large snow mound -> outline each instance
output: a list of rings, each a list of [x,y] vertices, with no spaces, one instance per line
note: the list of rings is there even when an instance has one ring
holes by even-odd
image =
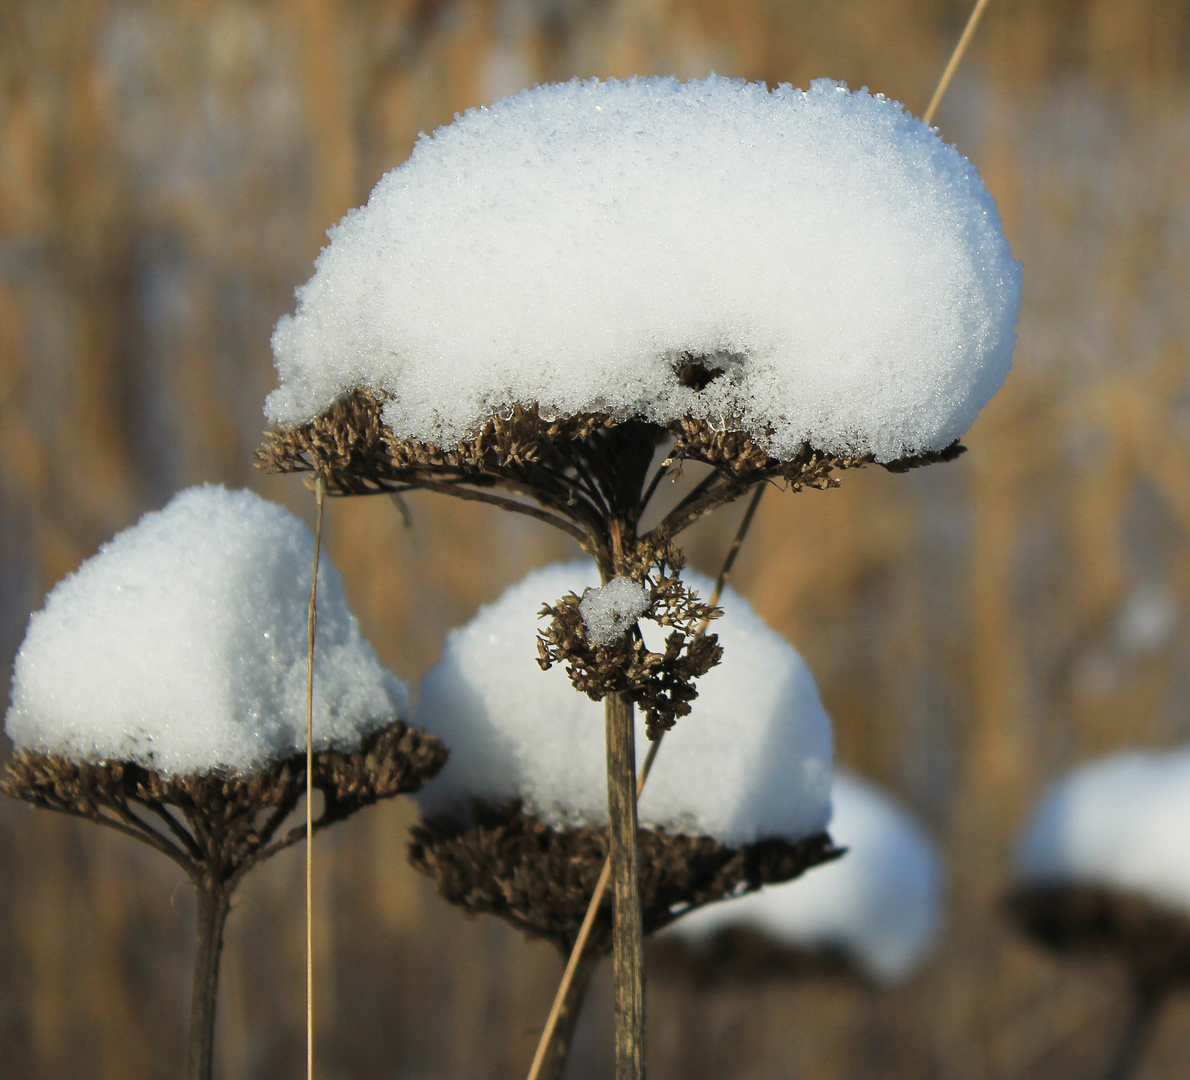
[[[470,111],[418,143],[408,162],[381,178],[367,203],[335,227],[292,317],[281,318],[272,341],[281,386],[269,396],[265,412],[274,423],[306,422],[356,386],[391,395],[383,417],[398,437],[451,445],[514,403],[538,403],[548,416],[603,410],[662,422],[687,415],[750,432],[777,457],[791,457],[804,441],[831,453],[872,453],[881,461],[945,447],[965,432],[1010,369],[1021,274],[1002,232],[996,208],[971,163],[893,100],[822,79],[806,91],[714,77],[687,83],[667,78],[546,85]],[[683,354],[708,358],[725,373],[700,391],[680,385],[674,370]]]
[[[943,871],[936,845],[913,816],[878,788],[840,771],[835,774],[830,832],[833,842],[849,849],[843,858],[817,868],[795,881],[703,907],[680,919],[665,932],[699,945],[725,930],[744,927],[785,946],[813,950],[829,948],[841,951],[872,980],[886,986],[911,978],[924,960],[937,935],[942,909]]]
[[[1144,896],[1190,913],[1190,747],[1171,752],[1123,752],[1079,767],[1048,789],[1025,832],[1018,853],[1019,872],[1026,882],[1041,884],[1067,883],[1109,886]]]
[[[447,767],[417,797],[425,818],[464,814],[471,797],[499,802],[522,797],[528,810],[556,827],[607,824],[604,707],[574,689],[561,665],[544,672],[537,666],[535,641],[541,604],[600,584],[594,563],[583,561],[537,569],[446,639],[441,660],[422,679],[416,723],[442,738],[452,751]],[[726,614],[712,625],[724,648],[723,662],[700,679],[692,712],[667,733],[639,805],[640,822],[737,845],[772,836],[796,840],[823,830],[828,819],[832,759],[831,728],[810,671],[794,648],[762,622],[743,598],[729,589],[720,602]],[[649,648],[660,648],[666,630],[644,620],[640,625]],[[685,577],[706,598],[712,583],[696,573]],[[638,762],[646,746],[643,717],[637,716]]]
[[[83,761],[130,760],[176,775],[220,768],[245,772],[306,747],[307,615],[314,546],[311,531],[292,513],[251,493],[207,486],[189,489],[111,540],[52,590],[42,611],[33,615],[16,660],[6,730],[16,745]],[[315,749],[354,747],[368,731],[410,712],[406,687],[382,665],[348,608],[342,578],[325,555],[320,562],[314,692]]]

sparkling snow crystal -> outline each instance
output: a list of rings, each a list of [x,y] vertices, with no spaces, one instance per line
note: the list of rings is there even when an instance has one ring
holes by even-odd
[[[129,759],[174,774],[225,768],[246,771],[305,747],[308,601],[314,537],[292,513],[249,492],[208,486],[189,489],[115,538],[51,591],[43,610],[33,615],[16,661],[6,730],[17,746],[88,761]],[[405,687],[380,662],[349,611],[341,577],[324,555],[320,566],[314,696],[315,748],[353,746],[370,730],[409,712]]]
[[[469,796],[501,801],[522,797],[528,810],[555,826],[607,823],[604,706],[575,691],[561,667],[542,672],[536,663],[534,644],[541,604],[599,584],[594,563],[578,562],[536,570],[446,640],[441,661],[423,678],[416,723],[440,737],[452,750],[447,767],[418,797],[425,817],[462,811]],[[773,835],[795,840],[821,831],[828,819],[831,770],[831,731],[813,677],[793,647],[765,625],[740,596],[728,589],[722,601],[724,616],[712,624],[724,647],[723,663],[698,680],[700,698],[667,736],[640,802],[640,821],[737,845]],[[641,625],[648,646],[658,649],[664,630],[645,620]],[[707,597],[712,583],[693,573],[687,579]],[[637,746],[645,746],[643,719],[638,715]]]
[[[601,411],[665,422],[685,415],[749,431],[777,457],[791,457],[804,441],[832,453],[872,453],[881,461],[944,447],[963,434],[1005,377],[1011,361],[1021,282],[992,201],[971,163],[894,101],[822,79],[805,91],[713,77],[685,84],[670,78],[546,85],[474,110],[420,141],[408,162],[381,178],[368,203],[334,228],[311,281],[299,290],[297,312],[279,322],[272,344],[281,383],[265,408],[274,423],[310,420],[356,386],[391,395],[383,416],[397,436],[450,445],[514,403],[538,403],[548,416]],[[680,385],[675,369],[690,356],[721,373],[702,389]]]
[[[579,608],[587,635],[592,644],[599,646],[608,646],[618,640],[649,607],[649,591],[645,586],[625,577],[616,577],[605,585],[591,590],[585,595],[580,603]]]
[[[942,871],[935,845],[914,818],[877,788],[848,775],[836,772],[832,793],[833,811],[829,828],[832,839],[849,850],[842,859],[818,868],[798,880],[702,908],[680,919],[666,933],[699,943],[726,929],[745,928],[762,934],[781,945],[807,949],[835,948],[846,954],[871,980],[888,985],[908,979],[919,967],[935,937],[941,913]]]
[[[1045,796],[1025,834],[1019,853],[1021,877],[1033,884],[1061,883],[1112,886],[1190,912],[1190,747],[1173,752],[1123,752],[1080,767],[1053,786]]]

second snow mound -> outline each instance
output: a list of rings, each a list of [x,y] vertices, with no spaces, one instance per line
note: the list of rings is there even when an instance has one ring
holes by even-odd
[[[424,818],[465,816],[472,798],[500,804],[522,799],[526,810],[556,829],[607,824],[604,706],[576,691],[561,666],[542,672],[536,661],[535,640],[541,603],[600,584],[594,562],[573,562],[536,570],[446,639],[441,661],[423,677],[415,723],[447,743],[451,756],[442,773],[417,797]],[[724,650],[723,661],[700,679],[694,709],[669,732],[639,803],[640,825],[710,838],[737,848],[771,837],[795,842],[822,832],[829,818],[832,763],[831,728],[811,672],[795,649],[761,620],[742,597],[727,588],[722,599],[723,616],[713,624]],[[647,620],[640,625],[648,647],[658,649],[666,630]],[[686,580],[706,597],[712,582],[688,572]],[[637,712],[638,762],[645,746],[644,718]]]
[[[265,408],[273,423],[312,421],[353,389],[368,389],[385,401],[383,419],[396,437],[450,447],[514,405],[537,406],[547,418],[596,412],[666,424],[689,416],[718,430],[747,431],[771,456],[787,461],[803,447],[883,461],[941,450],[961,436],[1004,379],[1010,366],[1020,294],[1020,267],[1011,256],[994,203],[970,162],[894,101],[821,79],[805,91],[713,77],[685,84],[670,78],[546,85],[468,112],[420,142],[407,162],[380,180],[367,203],[335,227],[292,316],[281,319],[272,342],[280,383]]]

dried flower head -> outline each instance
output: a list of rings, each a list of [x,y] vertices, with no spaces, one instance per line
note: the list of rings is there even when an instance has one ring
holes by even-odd
[[[1136,984],[1152,991],[1190,983],[1190,918],[1185,913],[1144,896],[1108,886],[1091,884],[1053,883],[1018,887],[1005,902],[1006,912],[1019,929],[1037,943],[1059,955],[1108,958],[1119,964]]]
[[[277,834],[306,791],[306,756],[301,753],[245,774],[221,770],[183,775],[165,774],[134,762],[115,761],[88,763],[22,749],[7,764],[0,791],[31,804],[100,823],[148,844],[178,863],[196,883],[208,883],[229,891],[252,867],[304,838],[305,824],[296,825],[281,835]],[[367,736],[351,751],[324,750],[314,754],[313,786],[324,794],[323,810],[313,823],[316,832],[382,799],[416,792],[442,768],[448,754],[438,738],[398,720]]]
[[[495,915],[533,936],[549,939],[566,955],[570,951],[607,855],[607,833],[600,827],[555,828],[523,810],[519,803],[498,805],[476,801],[467,819],[442,818],[423,823],[414,830],[410,853],[411,864],[435,880],[440,896],[470,912]],[[733,848],[714,839],[669,832],[659,827],[639,830],[642,908],[645,932],[651,934],[696,907],[772,883],[791,880],[809,869],[842,855],[824,832],[796,841],[771,839]],[[610,946],[611,904],[602,911],[591,941],[592,950],[605,953]]]

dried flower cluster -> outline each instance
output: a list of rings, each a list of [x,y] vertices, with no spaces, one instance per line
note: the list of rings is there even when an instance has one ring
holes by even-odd
[[[278,837],[277,832],[306,791],[304,752],[246,775],[212,773],[172,776],[129,762],[86,763],[23,749],[8,763],[0,788],[7,795],[39,806],[99,822],[150,844],[184,867],[192,878],[211,877],[229,888],[253,866],[305,837],[304,823]],[[316,832],[382,799],[416,791],[442,768],[448,754],[438,738],[398,721],[367,736],[357,749],[345,752],[328,749],[315,754],[313,784],[324,795],[324,811],[313,823]]]
[[[1120,963],[1137,984],[1153,990],[1190,983],[1190,919],[1185,914],[1141,896],[1102,885],[1065,883],[1022,887],[1007,900],[1008,914],[1027,935],[1057,954],[1111,958]]]
[[[562,662],[574,687],[598,702],[611,693],[624,692],[645,712],[647,738],[654,739],[691,711],[691,702],[698,696],[694,681],[720,662],[723,652],[716,635],[700,633],[707,622],[722,612],[704,603],[677,575],[684,565],[683,555],[671,544],[666,544],[643,579],[650,592],[650,605],[644,617],[663,626],[673,627],[661,653],[649,650],[639,629],[622,640],[606,646],[591,643],[579,607],[582,598],[570,592],[554,605],[544,605],[540,614],[552,620],[538,635],[538,662],[544,671]]]
[[[600,827],[554,829],[517,805],[495,806],[476,801],[468,820],[440,819],[417,826],[410,850],[411,863],[435,880],[441,896],[468,911],[496,915],[533,936],[547,938],[568,955],[608,853],[607,831]],[[638,830],[642,911],[645,933],[653,933],[695,907],[770,884],[791,880],[805,871],[842,855],[824,832],[796,842],[772,839],[734,849],[711,838],[674,834],[658,827]],[[590,944],[599,953],[610,948],[611,911],[603,909]]]
[[[384,397],[358,388],[313,421],[272,430],[256,454],[257,467],[271,473],[314,472],[326,475],[331,492],[344,495],[425,487],[465,497],[459,485],[502,486],[541,502],[567,520],[576,500],[605,487],[606,477],[590,473],[591,457],[600,457],[600,445],[615,428],[646,428],[649,446],[671,437],[674,441],[663,467],[679,469],[685,460],[711,465],[722,485],[715,507],[743,493],[756,481],[782,481],[795,491],[808,487],[823,489],[839,485],[833,472],[873,464],[871,455],[842,456],[823,453],[807,445],[786,461],[773,458],[747,432],[717,429],[705,421],[687,417],[663,426],[623,420],[606,413],[590,413],[558,419],[545,418],[537,407],[513,406],[506,415],[492,416],[475,435],[450,448],[397,439],[381,420]],[[965,449],[957,442],[943,450],[887,463],[883,467],[896,472],[957,457]],[[663,529],[671,537],[698,517],[682,514]],[[586,479],[565,475],[588,472]]]

